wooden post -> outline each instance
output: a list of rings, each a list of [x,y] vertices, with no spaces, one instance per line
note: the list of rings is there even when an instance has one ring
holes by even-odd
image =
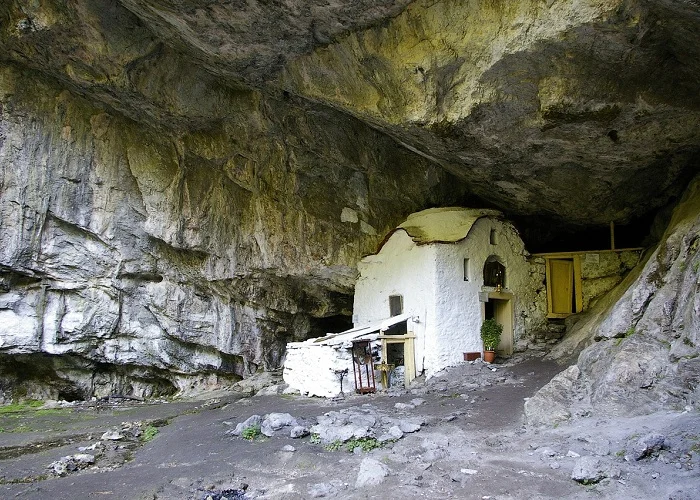
[[[611,250],[615,250],[615,236],[614,221],[611,221],[610,224],[610,234],[611,246]]]

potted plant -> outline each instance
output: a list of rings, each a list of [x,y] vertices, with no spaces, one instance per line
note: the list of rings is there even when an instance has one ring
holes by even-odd
[[[490,318],[483,321],[481,328],[481,337],[484,347],[484,361],[491,363],[495,358],[495,350],[499,344],[501,335],[503,330],[503,326],[497,322],[494,318]]]

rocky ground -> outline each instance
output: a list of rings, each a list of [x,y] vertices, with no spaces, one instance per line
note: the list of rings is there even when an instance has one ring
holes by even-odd
[[[280,393],[282,386],[271,386],[252,396],[227,393],[202,401],[143,401],[123,399],[0,408],[0,498],[172,498],[195,499],[368,498],[650,498],[691,499],[700,491],[700,415],[690,409],[625,419],[590,415],[549,427],[528,426],[523,417],[523,402],[562,368],[553,363],[522,356],[507,363],[488,365],[478,361],[457,366],[426,382],[419,381],[412,389],[327,400]]]

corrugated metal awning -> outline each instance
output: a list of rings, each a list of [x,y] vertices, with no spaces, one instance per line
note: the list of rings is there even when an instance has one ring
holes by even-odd
[[[358,327],[342,332],[335,334],[330,334],[323,337],[311,339],[303,342],[290,343],[289,346],[297,347],[315,345],[323,345],[334,346],[360,339],[376,340],[379,334],[387,330],[392,326],[409,320],[412,316],[411,314],[403,314],[387,318],[380,321],[371,323],[367,325]]]

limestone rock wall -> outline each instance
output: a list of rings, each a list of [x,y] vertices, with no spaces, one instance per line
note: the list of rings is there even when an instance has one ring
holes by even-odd
[[[561,344],[550,353],[551,358],[564,359],[580,351],[576,364],[559,375],[526,403],[526,412],[530,421],[536,423],[550,423],[576,416],[585,416],[590,414],[637,415],[667,409],[699,408],[700,399],[700,178],[696,178],[675,210],[668,228],[658,246],[638,269],[626,277],[621,284],[577,323]]]
[[[0,70],[0,369],[3,391],[12,392],[20,385],[45,396],[89,396],[118,392],[142,395],[188,391],[230,382],[258,370],[279,368],[285,344],[324,330],[336,317],[350,319],[356,260],[375,250],[381,236],[405,215],[428,204],[450,203],[465,190],[439,169],[354,120],[339,120],[333,112],[266,98],[257,92],[219,87],[195,86],[179,95],[186,108],[226,108],[226,113],[200,127],[194,120],[187,129],[133,120],[110,108],[85,99],[37,72],[6,63]],[[157,82],[174,68],[156,64],[144,79]]]

